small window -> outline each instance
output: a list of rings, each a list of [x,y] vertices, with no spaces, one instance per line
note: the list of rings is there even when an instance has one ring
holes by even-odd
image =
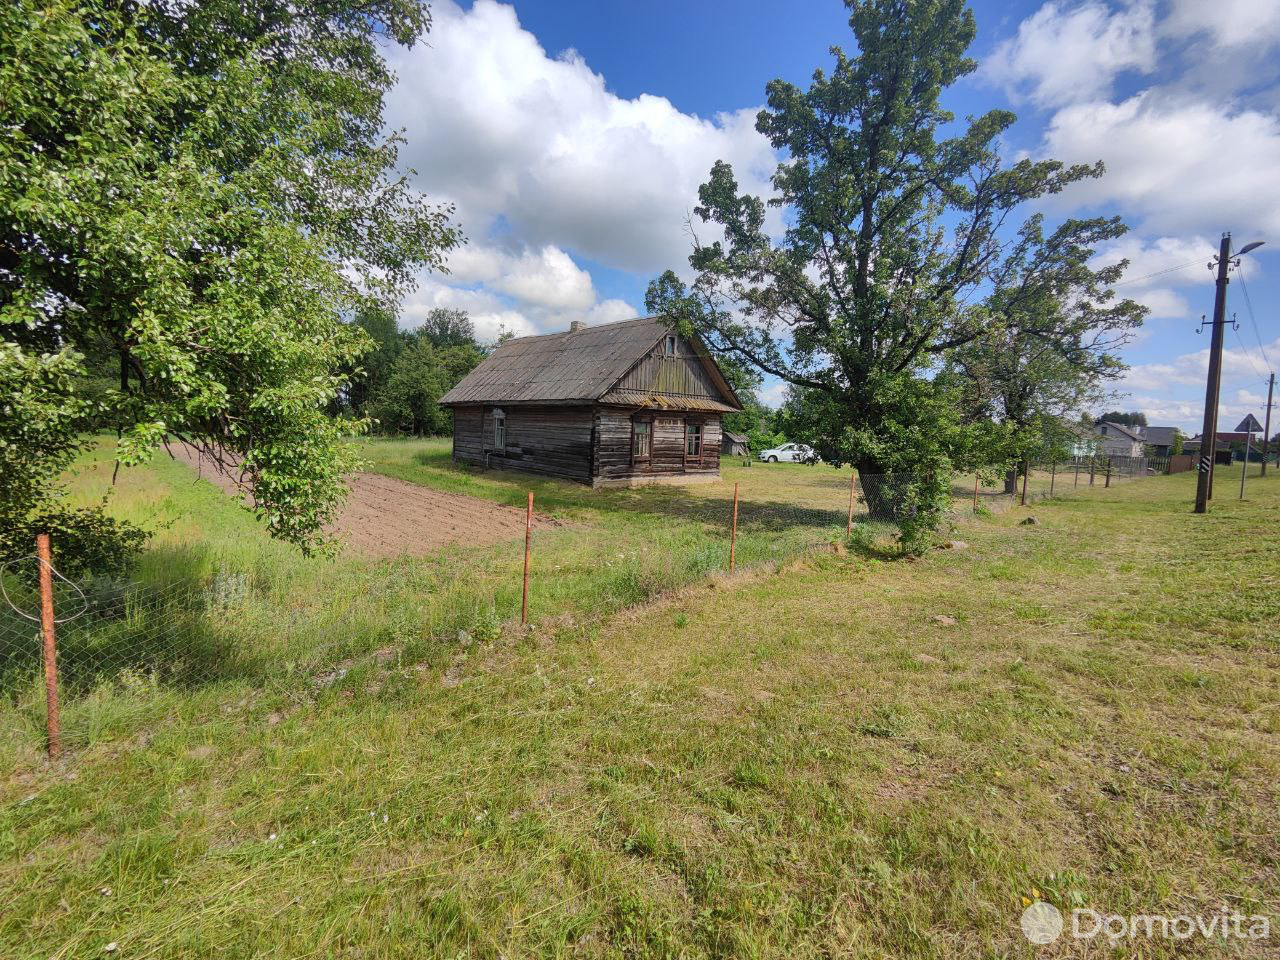
[[[646,461],[650,459],[652,446],[652,423],[648,420],[632,420],[632,461]]]
[[[677,355],[677,337],[674,335],[669,335],[665,338],[664,353],[666,356],[673,357]]]
[[[700,460],[702,451],[702,423],[687,423],[686,428],[686,461],[695,461]]]
[[[506,435],[505,414],[502,410],[495,410],[493,414],[493,429],[494,431],[493,444],[496,451],[504,451]]]

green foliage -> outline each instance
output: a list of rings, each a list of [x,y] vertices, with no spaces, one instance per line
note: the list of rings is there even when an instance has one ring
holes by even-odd
[[[689,261],[698,276],[689,289],[670,271],[650,284],[646,307],[700,333],[716,353],[735,357],[802,390],[808,434],[787,439],[809,441],[828,463],[854,463],[864,475],[913,474],[898,505],[876,504],[905,523],[904,537],[916,544],[919,531],[936,522],[953,461],[974,451],[983,431],[956,415],[957,399],[928,376],[948,353],[982,334],[979,318],[961,306],[992,281],[1007,245],[1002,228],[1019,205],[1101,172],[1101,165],[1067,167],[1055,161],[1001,163],[1000,139],[1015,117],[995,110],[959,126],[939,102],[943,90],[976,69],[966,52],[977,28],[962,0],[847,0],[858,56],[833,48],[836,63],[830,74],[818,70],[808,91],[775,79],[756,126],[785,157],[772,180],[788,226],[780,241],[766,231],[764,200],[740,193],[731,166],[718,161],[700,190],[696,215],[719,229],[724,238],[696,246]],[[1027,279],[1038,280],[1039,270],[1028,264]]]
[[[142,550],[149,535],[136,526],[106,515],[104,506],[72,509],[53,504],[39,513],[16,518],[15,522],[0,527],[0,563],[32,555],[37,534],[49,533],[53,564],[60,573],[69,578],[95,576],[122,577]]]
[[[84,411],[84,402],[75,392],[75,380],[82,370],[82,357],[67,347],[47,352],[25,351],[12,342],[0,342],[0,515],[0,530],[11,528],[17,520],[31,513],[36,504],[46,499],[59,474],[69,464],[80,447],[79,420]]]
[[[404,341],[399,331],[395,316],[388,311],[374,307],[362,311],[353,322],[372,340],[372,346],[348,372],[349,384],[340,402],[335,398],[334,408],[363,417],[371,400],[384,388],[393,365],[404,349]]]
[[[412,334],[418,338],[424,338],[436,347],[478,347],[473,324],[466,311],[446,308],[434,308],[429,312],[421,325]]]
[[[1133,427],[1139,426],[1144,427],[1148,426],[1146,415],[1140,411],[1129,412],[1117,411],[1111,411],[1102,415],[1099,419],[1105,422],[1110,422]]]
[[[25,436],[6,436],[1,520],[12,523],[37,510],[76,447],[75,427],[109,425],[119,430],[122,461],[142,462],[168,435],[223,449],[242,464],[258,511],[274,535],[306,546],[333,514],[344,493],[342,475],[352,466],[341,437],[360,424],[335,421],[327,412],[371,338],[338,318],[378,307],[390,311],[421,267],[441,268],[443,254],[460,240],[444,209],[429,205],[395,172],[396,142],[383,134],[382,99],[393,80],[379,46],[388,39],[411,45],[429,25],[426,8],[412,0],[297,5],[267,0],[115,5],[101,0],[17,0],[0,8],[0,89],[5,91],[6,135],[0,142],[0,375],[8,407],[42,413]],[[14,388],[32,370],[43,388]]]
[[[722,420],[723,429],[730,432],[745,434],[748,438],[749,448],[753,453],[779,445],[786,441],[778,425],[777,411],[771,410],[760,401],[757,392],[764,380],[753,367],[732,355],[721,354],[715,357],[718,365],[742,403],[742,411],[725,414]]]
[[[858,463],[860,484],[871,518],[898,524],[904,549],[915,554],[929,547],[931,535],[950,505],[952,471],[958,460],[965,463],[982,459],[983,430],[960,422],[960,404],[944,383],[907,375],[875,373],[867,387],[871,402],[861,423],[841,419],[842,401],[828,392],[816,390],[796,391],[786,409],[786,420],[791,436],[821,437],[820,456],[831,463]]]
[[[1066,451],[1074,439],[1063,423],[1100,398],[1105,385],[1127,369],[1115,351],[1130,340],[1148,310],[1130,299],[1116,301],[1112,286],[1122,276],[1127,260],[1096,270],[1089,267],[1099,244],[1120,237],[1127,229],[1118,219],[1067,220],[1046,238],[1040,214],[1029,219],[996,275],[994,289],[973,312],[975,324],[983,333],[949,354],[945,373],[956,382],[969,418],[993,421],[1002,427],[1002,442],[991,462],[1017,462],[1048,458]]]
[[[411,339],[392,364],[386,382],[372,397],[368,409],[382,432],[411,434],[417,436],[443,435],[451,432],[452,423],[449,411],[439,405],[439,398],[480,362],[482,356],[476,345],[436,346],[425,336]]]
[[[374,428],[386,434],[438,435],[451,433],[451,414],[437,404],[440,398],[483,359],[483,351],[475,338],[473,325],[465,311],[438,308],[430,311],[421,326],[410,332],[399,332],[394,317],[381,309],[363,313],[353,321],[371,337],[375,346],[352,371],[350,385],[334,409],[358,417],[372,417]]]

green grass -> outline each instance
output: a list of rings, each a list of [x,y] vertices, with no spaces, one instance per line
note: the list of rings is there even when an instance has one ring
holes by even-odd
[[[664,491],[608,491],[532,481],[540,507],[576,524],[543,536],[537,557],[574,566],[539,586],[537,627],[476,630],[465,645],[447,629],[469,617],[451,608],[503,589],[520,562],[502,547],[378,564],[305,560],[269,542],[221,496],[168,463],[126,476],[114,509],[163,527],[143,572],[150,578],[251,571],[253,589],[228,629],[295,670],[246,672],[197,687],[108,683],[69,707],[84,741],[59,765],[40,760],[36,706],[20,697],[0,735],[0,956],[100,957],[112,941],[122,957],[397,956],[973,957],[1034,955],[1017,928],[1023,895],[1118,913],[1212,912],[1222,903],[1276,917],[1280,704],[1279,481],[1254,481],[1243,504],[1223,492],[1207,518],[1189,513],[1193,476],[1160,478],[1034,506],[1040,526],[1018,526],[1024,510],[964,525],[965,550],[937,551],[916,562],[824,554],[734,579],[700,577],[724,562],[709,519],[724,511],[725,487],[693,488],[682,506]],[[414,481],[519,505],[529,480],[453,470],[438,445],[379,443],[367,447],[376,469]],[[828,467],[729,468],[749,498],[826,510]],[[1237,951],[1223,942],[1141,942],[1126,955],[1181,956]],[[772,531],[765,520],[743,536],[752,561],[766,559]],[[619,540],[639,548],[653,537],[653,554],[610,568]],[[792,524],[789,545],[810,544],[834,524]],[[309,677],[337,657],[350,662],[345,676],[318,686]],[[686,588],[639,609],[627,604],[681,584]],[[1240,955],[1273,955],[1276,941],[1240,947]],[[634,566],[656,573],[638,585],[619,579]]]

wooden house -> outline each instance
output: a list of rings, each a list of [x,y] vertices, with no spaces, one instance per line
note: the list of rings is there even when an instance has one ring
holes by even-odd
[[[750,457],[749,438],[744,434],[731,432],[726,430],[722,434],[722,455],[736,457]]]
[[[440,400],[454,415],[453,458],[458,462],[551,475],[602,487],[719,479],[722,414],[740,410],[742,405],[704,344],[696,337],[684,338],[673,331],[662,317],[651,317],[592,327],[574,323],[568,332],[512,339],[504,342]]]

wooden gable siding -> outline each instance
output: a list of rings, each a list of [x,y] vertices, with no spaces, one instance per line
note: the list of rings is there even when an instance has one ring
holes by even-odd
[[[613,390],[705,397],[724,402],[725,398],[717,388],[690,343],[682,338],[678,341],[677,356],[672,357],[664,355],[665,337],[613,386]]]
[[[593,419],[590,407],[514,406],[469,406],[455,408],[454,458],[498,469],[508,469],[545,474],[586,482],[591,480]],[[494,448],[494,409],[502,409],[506,417],[505,446],[501,451]]]
[[[605,408],[597,409],[595,417],[595,447],[593,459],[593,473],[596,478],[605,480],[648,475],[668,475],[686,473],[718,473],[722,431],[719,415],[672,415],[652,414],[653,425],[651,455],[648,462],[632,463],[632,418],[637,411]],[[700,422],[703,427],[703,456],[700,464],[685,464],[686,420]],[[642,415],[650,415],[643,411],[638,411]]]

